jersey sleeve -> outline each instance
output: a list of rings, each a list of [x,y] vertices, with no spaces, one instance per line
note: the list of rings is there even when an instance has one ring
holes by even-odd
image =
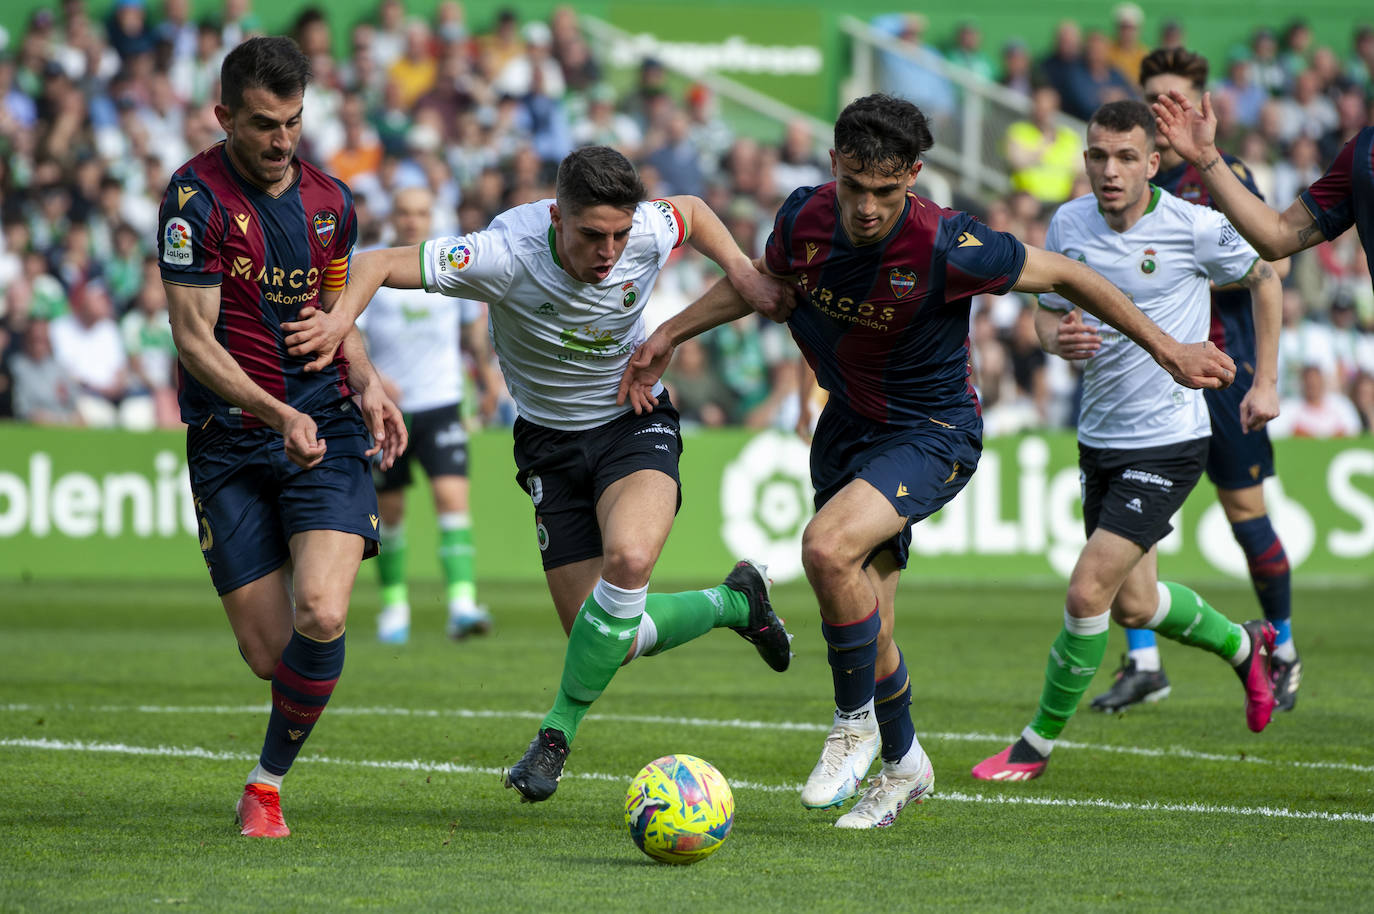
[[[1066,254],[1064,238],[1064,220],[1058,210],[1051,219],[1046,233],[1045,244],[1045,249],[1053,253]],[[1053,311],[1067,313],[1075,307],[1073,303],[1061,296],[1053,292],[1045,292],[1037,296],[1039,306]]]
[[[1344,146],[1324,175],[1298,196],[1314,218],[1318,227],[1327,240],[1333,240],[1352,226],[1356,220],[1352,190],[1356,145],[1367,132],[1362,130]]]
[[[459,298],[473,298],[490,302],[503,298],[513,276],[513,262],[506,234],[497,227],[461,236],[439,238],[424,242],[421,247],[421,266],[424,289]]]
[[[357,220],[351,192],[343,182],[334,179],[342,194],[340,230],[335,232],[330,251],[330,259],[325,270],[322,285],[324,291],[341,291],[347,281],[352,252],[357,240],[358,232]]]
[[[1235,282],[1245,276],[1259,258],[1258,254],[1226,218],[1217,210],[1198,208],[1194,224],[1194,249],[1198,264],[1213,282],[1222,285]]]
[[[791,254],[791,235],[796,216],[811,193],[811,188],[798,188],[789,197],[780,208],[775,218],[774,226],[765,245],[764,258],[765,268],[774,275],[781,277],[790,276],[794,272]]]
[[[943,227],[941,235],[945,249],[945,301],[954,301],[983,293],[1001,295],[1009,291],[1019,278],[1025,264],[1026,252],[1024,244],[1008,233],[994,231],[967,213],[955,213]]]
[[[647,204],[648,209],[646,221],[657,242],[660,266],[666,262],[668,255],[687,240],[686,226],[679,211],[668,199],[654,199]]]
[[[209,189],[197,179],[174,176],[165,193],[159,210],[157,247],[158,259],[163,280],[170,283],[192,286],[214,286],[220,284],[222,269],[219,253],[223,238],[223,218]]]

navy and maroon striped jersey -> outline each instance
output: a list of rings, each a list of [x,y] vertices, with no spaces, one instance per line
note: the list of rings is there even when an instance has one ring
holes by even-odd
[[[1237,364],[1255,365],[1255,329],[1251,293],[1244,289],[1225,289],[1212,292],[1211,324],[1209,338],[1213,344],[1229,354]],[[1217,209],[1200,173],[1190,163],[1184,162],[1167,171],[1160,171],[1153,180],[1154,184],[1186,202]],[[1247,166],[1239,158],[1221,152],[1223,160],[1245,187],[1258,197],[1264,199]]]
[[[884,239],[857,247],[851,242],[842,225],[833,183],[794,191],[780,209],[765,251],[766,268],[777,276],[794,277],[806,294],[788,322],[795,339],[829,395],[865,418],[884,424],[913,425],[933,420],[965,428],[981,427],[981,408],[971,382],[969,331],[971,296],[985,292],[1005,294],[1019,278],[1027,256],[1023,244],[1009,234],[992,231],[968,214],[946,209],[909,192],[897,223]]]
[[[1370,268],[1374,274],[1374,126],[1367,126],[1354,136],[1343,148],[1325,174],[1299,196],[1312,215],[1325,238],[1331,241],[1355,224]]]
[[[296,319],[301,308],[316,303],[322,289],[342,289],[357,231],[351,191],[344,184],[298,158],[299,176],[289,189],[275,197],[254,186],[233,167],[221,142],[197,155],[174,174],[161,204],[158,249],[162,277],[165,283],[199,287],[220,286],[220,308],[214,331],[216,338],[255,383],[275,397],[301,412],[314,413],[349,395],[346,360],[338,353],[330,366],[316,374],[303,372],[308,359],[287,354],[281,322]],[[212,419],[229,427],[258,427],[264,423],[225,401],[181,367],[178,373],[181,419],[199,427]]]

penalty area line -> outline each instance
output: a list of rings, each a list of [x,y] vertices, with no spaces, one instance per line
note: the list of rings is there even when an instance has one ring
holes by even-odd
[[[1017,805],[1115,810],[1120,811],[1181,813],[1342,822],[1374,823],[1374,815],[1350,812],[1305,811],[1263,806],[1228,806],[1198,803],[1145,803],[1118,801],[1105,798],[1082,798],[966,793],[959,790],[933,794],[928,800],[997,805]],[[80,752],[244,762],[256,761],[257,756],[250,753],[214,751],[199,747],[141,746],[118,743],[21,738],[0,738],[0,748],[31,749],[64,752]],[[298,760],[301,765],[319,764],[371,769],[464,775],[472,774],[498,776],[505,772],[503,768],[417,760],[385,760],[345,759],[326,756],[309,756]],[[770,793],[800,793],[801,784],[770,784],[741,779],[730,779],[732,788]],[[568,772],[565,777],[571,779],[623,783],[627,775],[601,772]]]

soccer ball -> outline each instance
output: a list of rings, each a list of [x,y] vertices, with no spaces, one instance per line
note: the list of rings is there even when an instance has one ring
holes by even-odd
[[[702,759],[686,754],[663,756],[646,765],[631,782],[626,796],[625,821],[636,846],[653,859],[670,864],[691,864],[708,856],[723,844],[733,826],[734,800],[728,783],[716,768]]]

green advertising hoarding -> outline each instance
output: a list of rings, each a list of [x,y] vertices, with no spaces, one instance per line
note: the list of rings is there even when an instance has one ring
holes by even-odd
[[[0,583],[28,578],[153,580],[203,577],[196,522],[186,481],[183,434],[142,434],[0,425]],[[989,440],[975,479],[953,503],[915,528],[910,576],[926,579],[1001,582],[1066,579],[1083,541],[1075,442],[1068,433]],[[735,558],[746,555],[766,561],[779,582],[801,576],[799,538],[811,511],[806,446],[790,435],[734,430],[688,434],[682,466],[684,503],[655,575],[661,580],[712,581],[723,576]],[[1329,580],[1356,582],[1374,579],[1374,440],[1347,441],[1286,440],[1275,443],[1283,478],[1267,483],[1268,503],[1295,570],[1309,585]],[[485,579],[529,578],[540,575],[533,507],[515,484],[509,432],[484,431],[472,438],[472,508],[478,575]],[[1176,531],[1160,544],[1160,562],[1170,578],[1197,582],[1246,576],[1245,564],[1209,484],[1197,488],[1175,520]],[[409,493],[411,574],[430,579],[438,576],[433,510],[423,488]]]

